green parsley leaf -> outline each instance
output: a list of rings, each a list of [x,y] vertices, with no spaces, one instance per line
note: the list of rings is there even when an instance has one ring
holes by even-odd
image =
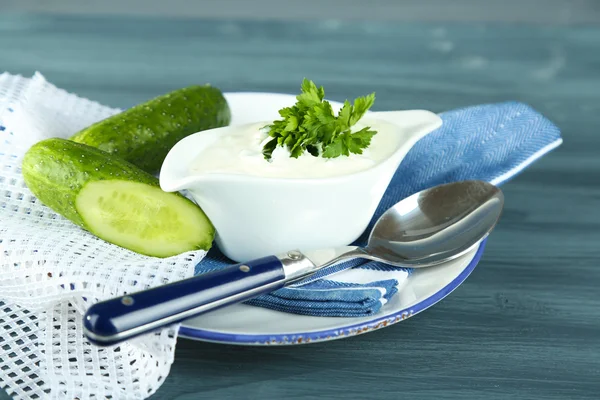
[[[301,87],[302,93],[296,97],[299,103],[305,107],[311,107],[319,103],[323,100],[324,94],[324,88],[317,88],[315,84],[311,81],[304,79]]]
[[[346,144],[346,132],[336,137],[329,145],[324,148],[322,155],[325,158],[334,158],[339,156],[344,155],[348,156],[349,154],[348,148]]]
[[[316,157],[333,158],[344,155],[349,157],[350,153],[362,154],[363,150],[369,146],[372,138],[377,132],[367,127],[352,134],[351,127],[359,121],[373,104],[375,100],[375,93],[355,99],[352,105],[347,99],[336,117],[333,111],[331,104],[324,100],[325,92],[323,87],[317,87],[315,83],[305,78],[301,85],[301,93],[296,97],[297,103],[290,107],[283,108],[278,112],[283,119],[275,121],[265,127],[269,129],[267,134],[273,138],[263,146],[263,155],[266,160],[270,160],[273,152],[277,146],[286,147],[290,152],[290,156],[296,158],[307,152]]]
[[[348,135],[346,139],[346,144],[350,152],[357,154],[362,154],[364,148],[367,148],[370,144],[372,138],[376,133],[376,131],[371,130],[367,127]]]
[[[340,126],[340,129],[343,131],[347,129],[352,125],[350,121],[352,114],[352,106],[348,100],[346,100],[343,106],[338,115],[338,122]]]
[[[363,154],[363,149],[369,146],[371,139],[376,133],[376,131],[371,130],[367,127],[353,133],[346,131],[337,136],[333,142],[324,149],[322,156],[326,158],[334,158],[340,155],[344,155],[348,156],[350,153],[359,154]]]
[[[276,147],[278,143],[277,144],[278,140],[279,139],[276,138],[272,139],[263,146],[263,148],[262,152],[264,156],[266,159],[270,159],[272,156],[272,154]]]
[[[359,97],[355,100],[349,125],[351,126],[360,120],[369,108],[374,104],[375,98],[375,94],[373,93],[364,97]]]

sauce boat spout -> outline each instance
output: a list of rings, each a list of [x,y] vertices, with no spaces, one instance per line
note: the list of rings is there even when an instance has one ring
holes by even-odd
[[[442,121],[438,115],[430,111],[424,110],[409,110],[407,111],[388,111],[372,112],[367,115],[372,118],[385,121],[398,126],[405,126],[404,130],[406,134],[405,140],[402,146],[410,148],[423,137],[441,127]]]

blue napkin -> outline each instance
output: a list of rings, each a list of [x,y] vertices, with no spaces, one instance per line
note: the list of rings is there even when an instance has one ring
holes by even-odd
[[[469,179],[477,179],[500,185],[516,175],[533,162],[560,145],[562,141],[559,129],[551,122],[526,104],[514,102],[472,106],[439,114],[444,123],[439,129],[420,140],[411,150],[400,165],[365,232],[354,244],[364,246],[374,223],[382,213],[399,201],[421,190],[440,184]],[[247,304],[291,313],[315,316],[337,316],[341,317],[364,316],[376,313],[399,290],[398,283],[412,271],[360,259],[355,259],[329,267],[298,283],[251,300]],[[227,266],[233,263],[214,246],[206,257],[196,267],[195,273],[199,274]]]

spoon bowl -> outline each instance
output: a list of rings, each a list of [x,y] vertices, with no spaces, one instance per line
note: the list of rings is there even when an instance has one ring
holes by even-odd
[[[442,185],[417,193],[403,200],[388,210],[379,218],[370,235],[367,246],[363,251],[373,259],[390,264],[415,267],[425,267],[448,261],[462,255],[486,237],[495,226],[502,212],[504,200],[503,192],[495,186],[483,181],[463,181]]]
[[[422,268],[440,264],[459,257],[469,251],[488,235],[495,226],[502,213],[504,198],[502,191],[497,187],[487,182],[475,180],[468,180],[439,185],[416,193],[400,201],[381,215],[373,227],[366,247],[346,246],[336,248],[302,251],[320,270],[344,260],[355,258],[363,258],[401,267]],[[307,273],[295,277],[296,280],[303,278]]]

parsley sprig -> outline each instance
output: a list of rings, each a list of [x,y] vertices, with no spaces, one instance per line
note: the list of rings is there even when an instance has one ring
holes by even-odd
[[[285,146],[290,152],[291,157],[297,158],[307,150],[311,155],[327,158],[334,158],[343,155],[348,156],[352,153],[362,154],[363,150],[369,146],[372,138],[377,132],[367,127],[352,133],[350,128],[356,124],[373,104],[375,100],[375,93],[356,98],[353,105],[347,99],[336,117],[330,103],[324,100],[324,90],[322,86],[318,88],[315,83],[305,78],[301,86],[301,93],[296,97],[297,101],[295,105],[281,109],[279,113],[283,119],[275,121],[266,127],[271,138],[263,147],[262,152],[266,160],[270,160],[273,152],[277,146]]]

